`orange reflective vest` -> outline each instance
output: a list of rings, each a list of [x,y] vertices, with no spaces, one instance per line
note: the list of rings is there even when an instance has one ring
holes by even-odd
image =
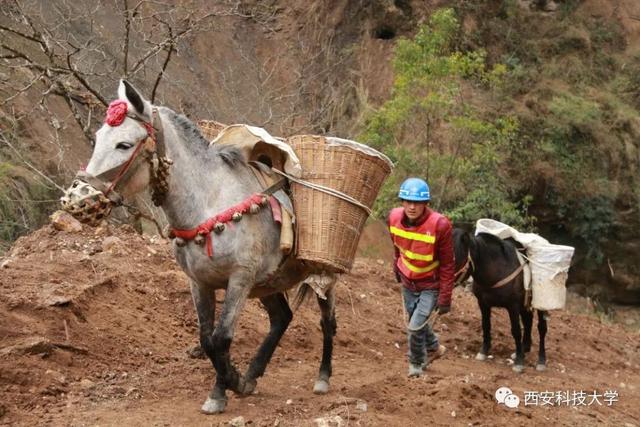
[[[435,276],[440,262],[435,258],[436,228],[439,219],[444,216],[432,210],[427,219],[421,225],[414,227],[407,227],[402,224],[402,220],[404,216],[404,208],[394,208],[389,215],[389,229],[394,245],[398,248],[400,256],[398,257],[397,264],[398,269],[404,276],[410,280],[426,279]]]

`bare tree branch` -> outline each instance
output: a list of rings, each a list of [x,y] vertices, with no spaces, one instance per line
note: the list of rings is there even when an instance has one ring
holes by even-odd
[[[102,103],[105,107],[108,106],[108,102],[92,87],[76,69],[71,62],[71,57],[76,53],[74,52],[67,55],[67,65],[74,76],[78,81]]]
[[[20,95],[26,92],[38,81],[43,77],[44,77],[44,73],[41,73],[34,78],[25,86],[15,91],[15,93],[4,100],[0,103],[0,105],[4,105],[7,104],[14,99]]]
[[[19,36],[23,38],[34,42],[40,44],[41,40],[27,34],[26,34],[14,29],[0,24],[0,30],[9,32]]]
[[[151,102],[154,103],[157,89],[164,74],[171,58],[172,53],[174,50],[174,45],[170,43],[167,53],[167,55],[163,64],[161,71],[159,72],[154,85],[151,96]]]
[[[131,23],[131,19],[128,6],[128,0],[123,0],[123,12],[125,24],[125,32],[123,42],[123,50],[124,54],[123,63],[123,75],[126,79],[128,75],[128,62],[129,44],[129,40]]]

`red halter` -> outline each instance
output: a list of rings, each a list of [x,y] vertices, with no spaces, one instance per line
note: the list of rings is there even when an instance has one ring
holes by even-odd
[[[118,171],[115,178],[114,178],[104,194],[107,196],[114,189],[117,184],[126,173],[139,154],[147,138],[151,140],[153,145],[153,149],[155,149],[156,143],[155,130],[151,123],[140,120],[134,117],[128,116],[131,118],[140,122],[145,128],[148,136],[139,141],[135,149],[129,158]],[[113,128],[123,123],[128,114],[128,105],[126,101],[120,100],[116,100],[111,102],[108,108],[105,123]]]

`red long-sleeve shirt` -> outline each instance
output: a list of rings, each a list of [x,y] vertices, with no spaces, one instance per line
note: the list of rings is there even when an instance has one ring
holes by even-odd
[[[450,221],[446,217],[442,217],[436,225],[435,259],[439,261],[439,265],[435,276],[427,279],[417,280],[410,280],[400,272],[396,268],[399,255],[399,249],[394,246],[395,253],[394,264],[394,270],[399,273],[403,286],[412,291],[417,291],[439,289],[438,306],[450,306],[455,274],[455,264],[452,235],[452,226]],[[406,216],[404,216],[402,221],[405,226],[419,226],[427,220],[432,211],[430,208],[427,208],[425,214],[413,224],[410,224]],[[387,226],[389,226],[389,220],[387,217]]]

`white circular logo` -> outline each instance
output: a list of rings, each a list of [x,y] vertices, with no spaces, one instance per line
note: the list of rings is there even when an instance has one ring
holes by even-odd
[[[520,400],[518,396],[514,394],[510,394],[504,398],[504,405],[510,408],[516,408],[519,406]]]
[[[512,395],[512,391],[510,388],[506,387],[499,387],[495,393],[495,397],[499,404],[500,403],[504,403],[507,396]]]

